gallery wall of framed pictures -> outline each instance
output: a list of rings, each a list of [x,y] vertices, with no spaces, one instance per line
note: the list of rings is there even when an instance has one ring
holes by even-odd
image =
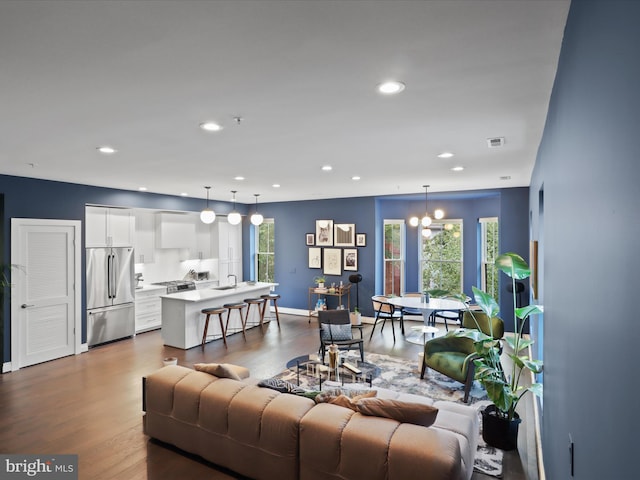
[[[338,276],[342,275],[342,271],[358,271],[358,249],[353,247],[366,247],[366,233],[356,233],[356,225],[352,223],[344,223],[338,224],[328,220],[316,220],[315,232],[305,234],[306,243],[308,247],[308,269],[322,269],[324,275],[333,275]]]

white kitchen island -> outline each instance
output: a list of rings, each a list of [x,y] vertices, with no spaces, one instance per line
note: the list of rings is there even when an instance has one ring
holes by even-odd
[[[162,337],[165,345],[183,349],[187,349],[201,345],[202,337],[204,329],[205,317],[200,311],[206,308],[221,307],[225,304],[245,301],[243,299],[259,297],[270,293],[277,284],[258,282],[251,285],[245,282],[241,282],[235,287],[216,287],[199,290],[193,290],[170,294],[161,296],[162,302]],[[210,319],[208,330],[208,339],[213,340],[223,337],[217,315]],[[237,332],[242,330],[242,325],[237,311],[232,313],[228,329],[228,334]],[[258,307],[253,306],[247,323],[247,327],[259,325]],[[226,315],[222,316],[226,323]]]

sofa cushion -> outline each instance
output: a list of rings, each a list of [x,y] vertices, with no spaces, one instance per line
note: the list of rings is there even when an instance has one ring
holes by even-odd
[[[435,422],[438,413],[438,409],[432,406],[417,403],[413,403],[394,400],[375,398],[362,398],[354,402],[356,411],[364,415],[383,417],[390,418],[402,423],[409,423],[429,427]]]
[[[249,370],[244,367],[230,364],[206,363],[198,363],[193,365],[196,371],[200,371],[214,375],[220,378],[230,378],[235,380],[239,380],[249,377]]]
[[[347,324],[320,324],[322,338],[326,341],[340,341],[351,340],[352,338],[351,323]]]
[[[352,397],[342,394],[336,397],[329,397],[327,403],[333,404],[337,405],[357,411],[357,402],[361,399],[366,398],[370,398],[375,397],[377,391],[369,391],[362,394]]]

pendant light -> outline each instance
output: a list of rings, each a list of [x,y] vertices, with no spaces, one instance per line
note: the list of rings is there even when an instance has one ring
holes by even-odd
[[[209,194],[210,186],[205,186],[207,194],[207,200],[205,209],[201,210],[200,217],[201,221],[206,224],[210,224],[214,222],[216,217],[215,213],[209,206]]]
[[[235,195],[238,191],[231,191],[233,194],[233,208],[232,212],[228,214],[227,219],[228,223],[232,225],[238,225],[241,221],[241,215],[236,210],[236,200]]]
[[[261,194],[253,194],[256,198],[256,210],[254,214],[252,214],[250,220],[253,225],[258,226],[262,224],[264,219],[262,215],[258,212],[258,198]]]
[[[428,239],[431,235],[431,230],[429,227],[432,223],[432,218],[428,211],[428,189],[429,185],[422,185],[425,189],[425,215],[420,219],[416,216],[410,218],[409,222],[411,226],[416,227],[420,224],[422,227],[422,235]],[[444,211],[440,209],[435,210],[433,215],[435,219],[440,219],[444,218]]]

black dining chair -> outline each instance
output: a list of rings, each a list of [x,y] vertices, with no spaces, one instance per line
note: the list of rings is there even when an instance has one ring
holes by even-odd
[[[324,364],[325,352],[329,345],[333,344],[337,346],[339,350],[353,350],[358,349],[360,353],[360,358],[364,363],[364,352],[363,345],[362,326],[351,325],[350,315],[348,310],[341,309],[339,310],[322,310],[318,312],[318,318],[320,342],[320,353],[322,361]],[[359,337],[354,337],[353,332],[354,329],[359,330]]]

